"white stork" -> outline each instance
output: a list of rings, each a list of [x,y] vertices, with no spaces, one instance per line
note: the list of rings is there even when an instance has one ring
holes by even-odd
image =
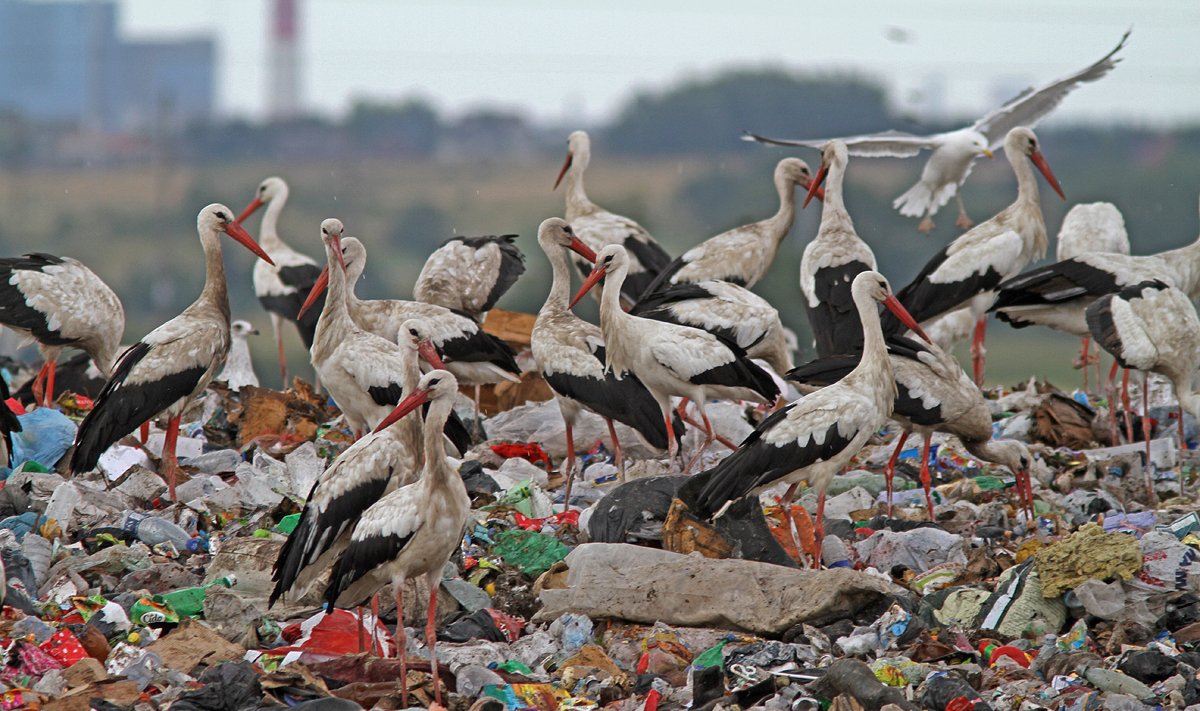
[[[597,257],[575,234],[570,225],[560,218],[548,218],[539,226],[538,241],[552,266],[552,285],[544,305],[539,312],[532,331],[531,344],[533,355],[546,382],[553,391],[565,424],[567,455],[564,471],[567,482],[564,500],[569,504],[575,457],[573,425],[581,409],[591,410],[606,420],[614,449],[614,456],[623,477],[625,466],[620,444],[613,422],[618,421],[637,431],[652,447],[668,449],[668,434],[656,400],[633,374],[620,378],[605,368],[606,348],[600,328],[577,317],[568,306],[571,278],[566,250],[571,249],[591,262]]]
[[[579,238],[596,253],[612,243],[624,246],[629,253],[629,277],[621,293],[628,305],[634,303],[672,259],[666,252],[642,226],[630,218],[612,213],[598,206],[589,199],[584,188],[583,175],[590,161],[590,140],[586,131],[575,131],[568,137],[568,153],[555,183],[555,189],[566,179],[565,219],[571,224]],[[582,259],[575,259],[576,266],[585,277],[593,266]]]
[[[875,257],[869,246],[858,236],[844,203],[843,183],[848,157],[845,145],[835,140],[822,147],[822,161],[804,202],[805,207],[821,185],[826,184],[820,224],[816,237],[805,247],[800,266],[800,285],[818,356],[852,352],[860,348],[862,331],[850,293],[851,282],[858,273],[877,269]]]
[[[780,246],[793,226],[796,212],[796,186],[808,190],[812,177],[807,164],[799,158],[785,158],[776,165],[773,179],[780,203],[778,211],[769,218],[732,229],[711,238],[690,249],[667,266],[646,292],[653,293],[665,282],[670,284],[695,283],[712,280],[719,280],[736,284],[749,289],[765,276],[776,256]],[[823,191],[818,189],[817,196],[823,200]]]
[[[1047,237],[1038,193],[1037,180],[1029,163],[1035,165],[1058,195],[1065,200],[1065,195],[1039,148],[1036,135],[1029,128],[1017,127],[1010,131],[1004,141],[1004,151],[1017,178],[1018,193],[1015,201],[995,216],[971,229],[938,252],[911,282],[897,293],[897,297],[919,322],[924,322],[968,304],[977,318],[972,346],[973,374],[976,384],[982,384],[984,372],[984,341],[987,313],[996,298],[996,289],[1004,280],[1016,275],[1029,263],[1044,256],[1047,248]],[[884,332],[897,333],[904,331],[896,320],[885,317]]]
[[[850,290],[863,328],[863,355],[858,365],[842,380],[780,408],[761,422],[736,451],[712,468],[693,477],[681,487],[678,496],[697,517],[710,518],[720,513],[727,503],[781,483],[796,484],[805,479],[818,491],[817,527],[818,545],[823,534],[825,491],[835,474],[841,470],[891,416],[897,391],[877,311],[879,301],[920,334],[920,328],[891,293],[887,280],[877,272],[867,271],[856,276]]]
[[[984,116],[968,127],[945,133],[923,136],[894,131],[843,138],[852,155],[864,157],[912,157],[924,150],[932,151],[918,182],[892,203],[904,216],[924,216],[918,228],[923,233],[931,232],[935,225],[930,217],[955,196],[960,211],[956,224],[964,230],[973,226],[962,203],[961,189],[975,162],[982,154],[991,157],[993,150],[999,147],[1010,130],[1018,126],[1033,127],[1060,104],[1067,94],[1082,84],[1095,81],[1105,76],[1121,60],[1113,57],[1124,45],[1129,35],[1126,31],[1116,47],[1097,62],[1081,70],[1043,85],[1026,89],[1013,99]],[[745,139],[776,145],[793,145],[820,148],[827,140],[783,140],[748,134]]]
[[[607,276],[601,295],[600,324],[605,343],[606,370],[615,372],[619,379],[630,372],[640,380],[655,398],[667,429],[669,454],[674,457],[678,449],[671,417],[671,395],[683,397],[697,403],[707,438],[683,470],[688,472],[706,447],[714,441],[715,434],[704,410],[705,399],[712,397],[771,403],[779,396],[779,388],[769,374],[750,360],[742,349],[732,342],[698,329],[643,318],[626,313],[620,306],[620,295],[630,267],[630,258],[622,245],[610,245],[599,252],[595,266],[572,301],[572,306],[589,290]]]
[[[189,402],[204,390],[223,365],[230,346],[230,316],[227,286],[219,236],[223,232],[269,263],[270,257],[235,220],[235,215],[227,206],[213,203],[201,210],[197,219],[197,227],[205,258],[205,284],[200,296],[178,316],[156,328],[120,356],[92,411],[82,421],[76,437],[70,471],[75,474],[91,470],[108,447],[160,413],[166,412],[169,418],[162,455],[170,497],[174,501],[178,466],[174,455],[180,419]]]
[[[1116,253],[1126,255],[1130,254],[1130,244],[1123,216],[1116,206],[1108,201],[1074,205],[1064,218],[1057,237],[1056,260],[1061,261],[1078,256],[1099,253]],[[1083,391],[1088,391],[1088,367],[1091,362],[1097,363],[1097,384],[1100,378],[1099,354],[1093,357],[1090,352],[1090,335],[1082,337],[1080,357],[1075,365],[1083,369]]]
[[[105,377],[111,375],[125,325],[123,306],[115,293],[90,269],[75,259],[40,253],[31,253],[19,257],[0,259],[0,323],[37,343],[44,361],[33,385],[34,395],[42,405],[49,405],[53,400],[57,359],[65,346],[85,350]]]
[[[953,357],[933,343],[927,345],[900,335],[885,340],[896,386],[896,396],[891,418],[900,424],[904,430],[885,469],[889,514],[892,500],[894,468],[909,434],[915,431],[922,436],[920,480],[924,488],[929,516],[933,521],[931,481],[928,465],[932,434],[937,431],[957,436],[970,453],[979,459],[1009,467],[1016,478],[1017,489],[1032,521],[1032,495],[1029,469],[1032,457],[1027,447],[1017,440],[992,440],[992,417],[981,392]],[[788,373],[787,377],[805,386],[827,386],[845,377],[859,364],[860,354],[822,358],[803,365]]]
[[[431,402],[426,418],[423,440],[424,464],[420,479],[385,496],[365,511],[354,526],[350,542],[337,564],[325,594],[327,604],[342,607],[360,602],[390,581],[395,592],[397,615],[396,636],[401,662],[402,701],[407,708],[407,663],[402,594],[405,580],[424,576],[430,589],[425,638],[429,650],[436,701],[441,703],[437,661],[435,656],[437,594],[444,565],[461,543],[463,531],[470,509],[470,500],[461,477],[447,462],[440,433],[458,392],[458,383],[449,371],[435,370],[424,375],[416,388],[379,427],[384,427],[427,402]]]
[[[1200,319],[1187,293],[1159,279],[1153,279],[1129,286],[1096,299],[1086,310],[1085,315],[1091,335],[1101,347],[1112,355],[1122,367],[1161,374],[1171,381],[1179,403],[1179,430],[1180,446],[1186,446],[1183,430],[1183,408],[1200,420],[1200,396],[1192,389],[1200,366]],[[1146,442],[1147,482],[1151,503],[1155,500],[1152,482],[1149,478],[1150,462],[1150,423],[1146,411],[1149,392],[1143,387],[1143,434]]]
[[[236,220],[241,224],[263,205],[267,206],[260,227],[261,246],[272,257],[273,265],[257,262],[253,271],[253,286],[259,302],[269,313],[277,347],[283,386],[287,387],[287,371],[282,332],[283,324],[288,321],[295,324],[306,348],[312,348],[320,308],[303,317],[299,315],[300,307],[319,275],[320,267],[315,260],[293,249],[280,238],[277,227],[279,216],[288,199],[289,189],[283,178],[272,176],[259,183],[255,196]]]
[[[249,335],[258,335],[259,331],[251,324],[244,320],[234,320],[231,324],[231,343],[224,367],[215,380],[224,381],[231,390],[237,391],[246,386],[259,386],[259,380],[254,371],[248,340]]]
[[[396,423],[366,435],[347,448],[319,477],[310,491],[298,524],[281,549],[273,570],[274,588],[269,599],[269,606],[283,595],[295,590],[301,595],[340,557],[349,541],[352,527],[366,509],[388,493],[417,480],[423,462],[422,425],[419,417],[400,418]],[[428,337],[426,323],[414,320],[405,323],[400,336],[398,350],[400,361],[399,381],[404,394],[414,393],[421,375],[418,357],[437,368],[443,365]],[[447,418],[445,428],[451,428],[455,418]]]
[[[404,322],[413,319],[423,320],[429,326],[434,344],[446,365],[460,383],[477,386],[502,381],[519,382],[520,368],[515,359],[516,354],[505,341],[488,333],[473,319],[441,306],[414,301],[394,300],[360,300],[353,290],[365,268],[367,253],[361,241],[353,237],[342,239],[342,258],[346,266],[346,299],[348,311],[354,323],[363,330],[392,341]],[[308,309],[329,282],[328,267],[319,279],[303,308]],[[476,386],[475,403],[477,417],[479,409],[479,390]]]
[[[428,257],[413,287],[414,300],[466,313],[482,324],[487,314],[525,271],[525,258],[515,243],[517,234],[496,236],[467,237],[457,236],[448,240]]]

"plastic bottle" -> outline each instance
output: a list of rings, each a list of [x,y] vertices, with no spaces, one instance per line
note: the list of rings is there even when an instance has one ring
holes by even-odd
[[[126,531],[151,547],[164,542],[170,541],[175,547],[177,551],[184,551],[188,549],[188,544],[192,537],[183,529],[169,520],[131,511],[126,511],[122,521],[122,528]]]
[[[838,567],[848,568],[852,567],[849,551],[845,543],[837,536],[831,535],[823,538],[821,554],[822,561],[828,569]]]
[[[1052,633],[1048,633],[1043,636],[1042,644],[1037,655],[1031,663],[1030,670],[1041,673],[1041,671],[1052,656],[1058,652],[1056,636]]]
[[[1101,691],[1130,695],[1138,699],[1152,699],[1155,695],[1151,689],[1141,682],[1119,671],[1096,668],[1088,668],[1085,673],[1086,679],[1096,688]]]
[[[479,696],[486,685],[504,685],[504,680],[495,672],[482,665],[465,665],[456,671],[457,693],[468,698],[475,698]]]
[[[162,602],[166,602],[180,617],[195,617],[201,615],[208,589],[216,586],[233,587],[236,583],[236,576],[228,576],[219,578],[202,586],[186,588],[162,594],[158,597]]]

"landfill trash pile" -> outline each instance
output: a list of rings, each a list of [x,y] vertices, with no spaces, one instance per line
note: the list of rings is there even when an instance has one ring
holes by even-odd
[[[625,483],[606,446],[604,420],[584,412],[575,424],[575,442],[589,442],[569,503],[555,466],[565,455],[565,431],[554,401],[515,401],[487,392],[482,440],[464,455],[459,469],[473,504],[460,548],[443,571],[437,605],[439,676],[431,677],[423,634],[425,596],[406,593],[402,612],[387,591],[371,607],[325,611],[320,588],[268,608],[272,568],[317,477],[354,439],[333,405],[298,379],[291,390],[211,387],[184,418],[177,449],[182,471],[174,503],[157,468],[164,435],[155,425],[145,444],[131,437],[104,453],[98,471],[70,479],[60,472],[89,399],[64,392],[53,408],[29,408],[9,400],[22,425],[0,493],[0,551],[4,572],[2,708],[95,709],[400,708],[401,696],[394,624],[401,614],[407,630],[409,705],[430,706],[437,683],[454,709],[715,708],[818,709],[1180,709],[1200,704],[1200,530],[1192,452],[1176,450],[1168,407],[1160,408],[1147,472],[1144,443],[1102,447],[1106,415],[1082,394],[1067,395],[1035,383],[1011,393],[990,393],[996,435],[1028,442],[1039,457],[1032,472],[1037,517],[1028,521],[1017,498],[1013,472],[972,459],[955,439],[938,435],[931,456],[935,517],[929,521],[917,475],[919,448],[902,451],[890,515],[882,472],[898,432],[884,430],[829,487],[823,546],[815,548],[812,493],[790,506],[780,504],[782,489],[734,504],[714,523],[695,520],[675,500],[679,469],[628,433]],[[723,401],[707,409],[717,431],[740,441],[764,413]],[[529,398],[549,395],[527,376],[519,387]],[[717,443],[703,455],[706,468],[728,452]],[[457,408],[465,420],[475,414],[469,397]],[[696,447],[700,436],[690,429],[683,447]],[[1158,501],[1147,501],[1149,475]],[[15,384],[31,374],[7,373]]]

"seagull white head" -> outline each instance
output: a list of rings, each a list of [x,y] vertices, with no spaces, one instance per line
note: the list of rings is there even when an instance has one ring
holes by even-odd
[[[231,324],[231,333],[233,337],[245,340],[250,335],[258,335],[259,331],[254,328],[252,324],[244,320],[234,320]]]

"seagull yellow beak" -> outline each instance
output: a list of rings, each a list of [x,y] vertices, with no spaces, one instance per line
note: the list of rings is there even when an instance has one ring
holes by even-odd
[[[994,153],[990,149],[985,147],[982,151],[983,155],[984,155],[990,159],[994,159]]]

